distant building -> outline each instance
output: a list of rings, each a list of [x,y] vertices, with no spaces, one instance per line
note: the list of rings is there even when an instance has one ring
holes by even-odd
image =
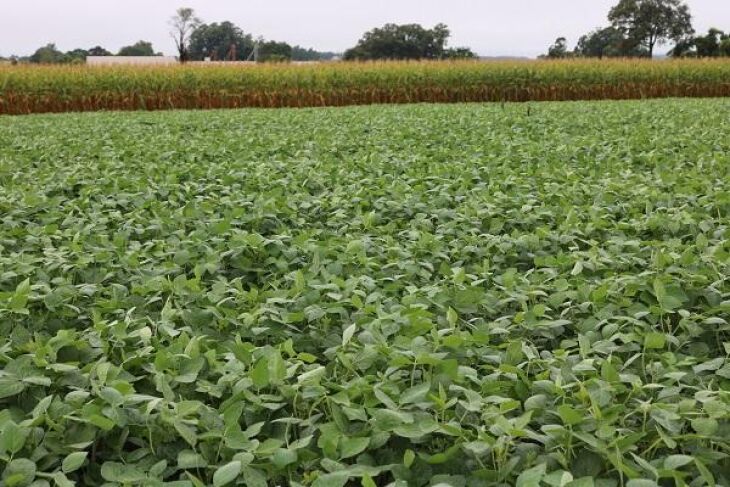
[[[132,65],[169,65],[177,63],[177,58],[172,56],[87,56],[86,61],[87,65],[94,66]]]

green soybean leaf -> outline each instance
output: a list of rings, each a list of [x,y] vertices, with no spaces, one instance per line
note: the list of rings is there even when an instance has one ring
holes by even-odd
[[[289,465],[296,463],[297,459],[297,454],[295,450],[284,449],[280,448],[275,451],[271,461],[277,468],[281,469]]]
[[[342,340],[342,345],[343,347],[347,345],[353,336],[356,331],[356,324],[353,323],[346,328],[343,333]]]
[[[85,461],[87,457],[87,452],[75,452],[70,454],[65,457],[62,463],[62,471],[65,473],[69,473],[74,471],[81,467]]]
[[[25,384],[20,381],[10,378],[0,378],[0,399],[14,396],[20,394],[25,388]]]
[[[334,472],[322,475],[317,478],[312,485],[312,487],[344,487],[348,480],[349,480],[350,476],[347,472]]]
[[[127,483],[140,482],[146,479],[145,473],[135,465],[127,465],[116,462],[105,462],[101,468],[101,474],[104,479],[110,482]]]
[[[2,477],[5,486],[10,487],[21,487],[29,485],[32,483],[36,476],[37,468],[35,463],[28,459],[22,458],[14,459],[7,463],[3,472]]]
[[[361,453],[366,449],[370,442],[370,438],[349,438],[344,437],[340,440],[339,444],[341,453],[341,458],[344,459],[352,457],[357,455]]]
[[[541,464],[524,471],[517,477],[516,483],[516,487],[539,487],[541,481],[545,475],[546,471],[546,464]]]
[[[2,427],[0,434],[0,450],[7,453],[14,455],[22,449],[31,431],[27,428],[21,427],[11,420],[8,420]]]
[[[684,455],[671,455],[666,457],[664,461],[664,468],[668,470],[675,470],[680,468],[694,461],[694,458],[692,456]]]
[[[646,335],[644,341],[644,345],[646,349],[663,349],[666,344],[666,336],[661,333],[652,332]]]
[[[218,468],[213,475],[213,483],[214,487],[221,487],[229,484],[235,480],[241,473],[242,466],[240,461],[232,461]]]
[[[572,426],[580,423],[584,421],[584,416],[569,405],[563,404],[557,408],[557,411],[564,424]]]

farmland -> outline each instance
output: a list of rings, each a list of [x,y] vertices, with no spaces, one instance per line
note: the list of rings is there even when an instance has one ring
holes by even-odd
[[[490,62],[398,62],[317,64],[308,66],[274,65],[254,67],[226,66],[116,67],[54,66],[0,66],[0,114],[111,110],[152,110],[209,108],[337,106],[381,103],[542,101],[679,97],[715,97],[730,96],[730,62],[723,60],[679,60],[658,62],[636,59],[620,60],[516,61]]]
[[[507,104],[410,105],[308,109],[101,113],[0,117],[0,461],[4,486],[46,485],[247,486],[576,486],[730,485],[730,222],[730,99]],[[87,80],[59,67],[57,81],[72,100],[87,88],[126,93],[159,78],[140,72],[105,86],[106,70]],[[30,94],[36,85],[3,69],[7,89]],[[707,64],[719,83],[728,65]]]

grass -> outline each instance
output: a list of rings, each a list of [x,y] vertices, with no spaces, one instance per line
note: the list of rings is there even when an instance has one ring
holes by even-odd
[[[730,99],[511,105],[436,105],[331,109],[50,115],[0,118],[0,465],[5,485],[138,485],[475,486],[479,485],[572,486],[728,485],[730,481],[730,285]]]
[[[155,110],[179,108],[298,107],[354,105],[380,103],[579,100],[592,99],[622,99],[672,97],[717,97],[730,95],[730,63],[726,60],[676,60],[660,61],[634,60],[596,60],[489,62],[430,62],[338,63],[303,66],[274,65],[253,67],[227,66],[118,67],[38,66],[0,67],[0,114],[109,110]]]

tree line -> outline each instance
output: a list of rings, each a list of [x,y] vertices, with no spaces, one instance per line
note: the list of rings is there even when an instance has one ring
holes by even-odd
[[[334,52],[322,51],[272,40],[267,40],[262,37],[255,38],[230,21],[206,24],[197,17],[192,9],[180,8],[170,20],[170,33],[174,40],[178,53],[178,59],[183,62],[194,60],[234,61],[255,60],[261,62],[331,60],[339,55]],[[32,55],[24,57],[12,56],[10,61],[46,64],[73,64],[84,63],[89,56],[163,56],[161,52],[156,51],[151,42],[142,40],[121,48],[116,54],[98,45],[88,49],[79,48],[65,52],[58,49],[55,43],[50,43],[37,49]]]
[[[207,60],[275,62],[329,60],[340,57],[349,60],[471,59],[478,57],[469,47],[448,47],[451,32],[447,25],[440,23],[429,29],[417,24],[398,25],[390,23],[366,32],[355,46],[340,54],[333,52],[323,52],[261,37],[256,38],[230,21],[204,23],[191,8],[180,8],[170,20],[170,33],[175,42],[180,62]],[[542,58],[602,57],[653,57],[657,47],[670,43],[675,45],[668,54],[675,57],[709,57],[730,56],[730,33],[714,28],[704,35],[695,35],[689,8],[683,0],[619,0],[607,15],[608,24],[581,36],[573,50],[569,50],[567,39],[559,36]],[[105,56],[113,54],[100,46],[63,52],[57,49],[54,43],[38,48],[31,56],[20,60],[35,63],[83,63],[88,56]],[[134,44],[121,48],[116,56],[159,56],[150,42],[141,40]]]
[[[688,5],[681,0],[620,0],[609,12],[607,18],[609,25],[598,28],[580,37],[574,49],[569,51],[566,37],[559,37],[548,49],[548,53],[540,57],[552,58],[591,57],[595,58],[614,57],[653,57],[657,47],[670,43],[675,45],[667,54],[673,57],[715,57],[730,56],[730,34],[712,27],[706,35],[697,35],[692,25],[692,18]]]
[[[191,8],[180,8],[170,20],[170,34],[175,43],[179,62],[210,60],[215,61],[242,61],[275,62],[298,61],[324,61],[342,57],[349,60],[475,58],[476,54],[468,48],[448,48],[447,43],[451,33],[446,24],[438,24],[430,29],[414,24],[397,25],[392,23],[367,32],[356,46],[342,54],[329,51],[320,51],[284,42],[255,37],[230,21],[204,23]],[[123,47],[115,54],[101,46],[85,49],[79,48],[65,52],[58,49],[55,43],[50,43],[37,49],[32,55],[25,57],[12,57],[11,61],[48,64],[69,64],[84,63],[88,56],[161,56],[149,41],[141,40],[131,45]]]
[[[236,61],[253,60],[261,62],[312,61],[329,60],[340,57],[347,60],[406,59],[465,59],[478,57],[467,47],[447,47],[451,33],[447,25],[440,23],[432,28],[426,28],[418,24],[388,24],[365,33],[357,45],[341,54],[328,51],[321,51],[296,45],[292,46],[286,42],[257,38],[230,21],[204,23],[191,8],[180,8],[170,20],[170,33],[174,41],[180,62],[209,60],[216,61]],[[158,56],[163,54],[156,51],[150,42],[142,40],[122,48],[115,54],[100,46],[63,52],[52,42],[38,49],[30,56],[23,58],[13,57],[13,61],[36,63],[83,63],[88,56]]]
[[[65,52],[60,51],[53,42],[39,48],[30,56],[22,60],[33,63],[40,63],[44,64],[55,63],[72,64],[79,63],[83,63],[88,56],[110,56],[115,55],[101,46],[96,46],[89,49],[83,49],[79,48]],[[142,41],[138,41],[137,43],[123,47],[118,51],[117,56],[161,56],[163,53],[156,52],[150,42]]]

